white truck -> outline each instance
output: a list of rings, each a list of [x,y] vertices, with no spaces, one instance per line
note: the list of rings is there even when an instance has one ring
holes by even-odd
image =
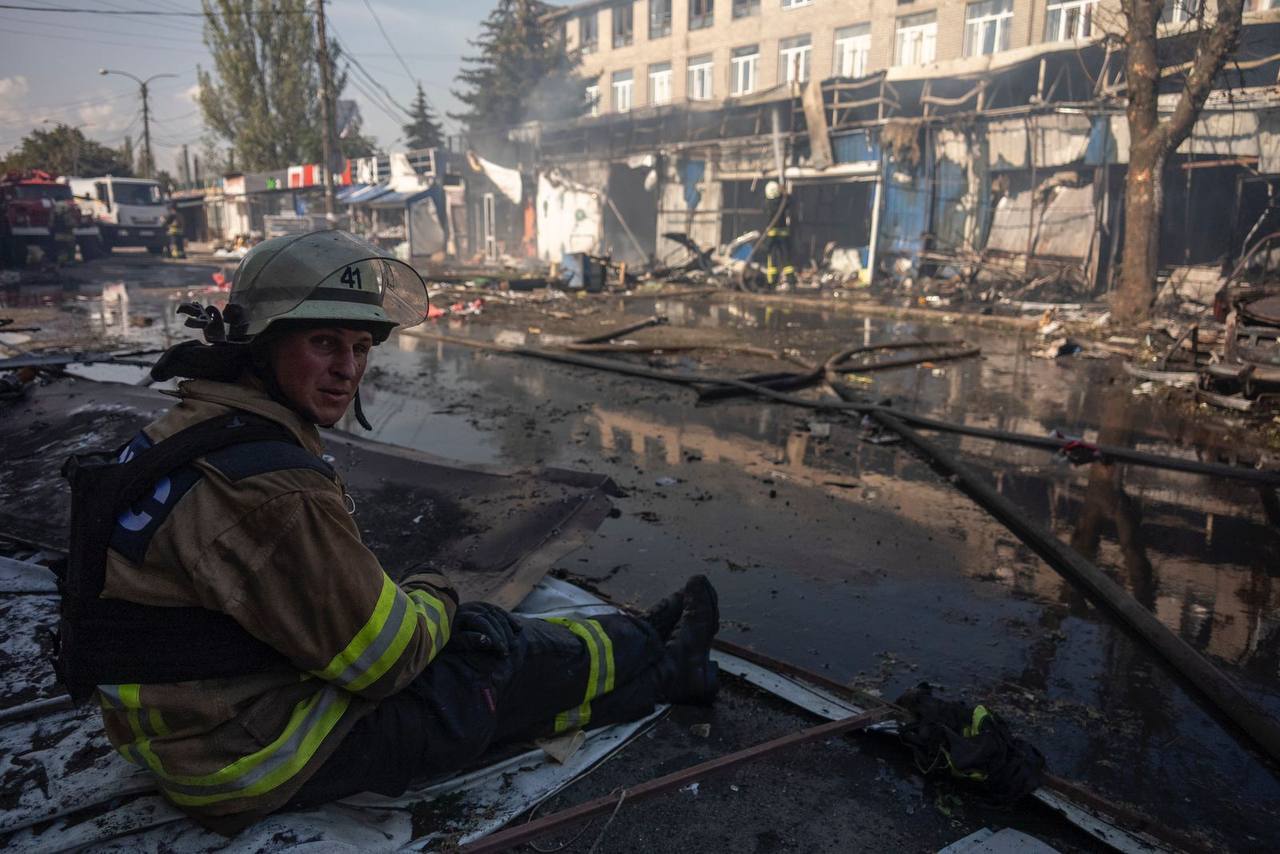
[[[119,246],[145,246],[152,255],[163,255],[167,242],[165,223],[167,206],[158,182],[148,179],[103,176],[92,178],[70,178],[68,182],[81,212],[97,223],[101,233],[102,249],[106,253]]]

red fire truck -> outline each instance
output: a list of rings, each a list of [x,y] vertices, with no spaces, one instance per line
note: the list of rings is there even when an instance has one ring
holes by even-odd
[[[74,260],[76,245],[80,246],[83,257],[88,260],[97,255],[101,242],[97,225],[82,215],[74,200],[69,186],[43,170],[31,170],[24,172],[11,172],[0,178],[0,262],[5,266],[25,267],[29,247],[38,246],[46,259],[53,262]]]

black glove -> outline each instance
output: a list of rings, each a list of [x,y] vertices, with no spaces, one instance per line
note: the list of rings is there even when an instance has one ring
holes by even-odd
[[[484,602],[467,602],[460,604],[455,613],[449,645],[460,650],[482,652],[505,658],[509,655],[516,642],[519,626],[503,608]]]

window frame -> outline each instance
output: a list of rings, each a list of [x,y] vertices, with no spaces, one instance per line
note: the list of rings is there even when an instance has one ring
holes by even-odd
[[[751,94],[758,91],[760,50],[756,44],[733,49],[730,56],[729,93],[730,97],[739,97]],[[748,69],[746,75],[748,84],[744,89],[739,86],[742,76],[740,72],[744,67]]]
[[[599,50],[599,30],[598,23],[599,9],[593,9],[578,14],[578,46],[579,52],[585,55],[594,53]],[[590,19],[592,40],[587,41],[584,25]]]
[[[1093,34],[1093,18],[1098,8],[1099,0],[1049,0],[1046,10],[1045,42],[1057,42],[1091,38]],[[1073,34],[1068,35],[1068,16],[1070,12],[1079,12]]]
[[[712,27],[714,23],[714,0],[688,0],[688,27],[690,31]],[[695,9],[701,10],[695,14]]]
[[[1008,50],[1013,26],[1013,0],[976,0],[966,4],[962,53],[963,57],[991,55]],[[971,11],[978,7],[987,5],[993,3],[999,4],[1000,11],[994,13],[988,12],[971,17]],[[990,53],[986,49],[986,33],[994,25],[993,45]]]
[[[629,68],[612,72],[611,79],[611,93],[613,112],[618,113],[626,113],[631,111],[635,106],[634,89],[634,72]],[[625,98],[621,96],[625,93]]]
[[[871,34],[870,22],[836,28],[834,35],[833,75],[837,77],[858,78],[866,75],[870,64]],[[846,54],[841,45],[858,43],[858,47],[851,51],[855,58],[853,62],[853,73],[845,74],[843,70],[843,60]],[[860,56],[861,62],[857,62]],[[860,65],[861,71],[857,71]]]
[[[613,49],[617,49],[630,46],[635,43],[634,10],[634,0],[621,0],[610,7],[611,27],[612,36],[611,41]],[[619,25],[625,21],[627,25],[625,31],[620,32]],[[625,15],[618,15],[621,10],[625,10]]]
[[[597,83],[592,83],[584,87],[584,98],[589,102],[589,115],[597,118],[600,114],[600,99],[601,94],[600,87]]]
[[[779,73],[778,78],[780,83],[805,82],[812,76],[812,55],[813,47],[811,34],[804,34],[780,40],[778,49],[779,61]],[[796,68],[795,57],[801,57],[796,78],[791,76],[792,70]]]
[[[731,17],[735,20],[754,16],[760,14],[760,0],[733,0],[731,8]]]
[[[673,14],[673,0],[648,0],[649,39],[652,40],[669,36],[672,30]],[[665,9],[665,16],[661,13]]]
[[[714,61],[711,53],[689,58],[687,62],[687,98],[691,101],[707,101],[714,100]],[[695,95],[694,76],[706,81],[706,95]]]
[[[896,20],[894,43],[894,67],[904,66],[921,67],[937,60],[937,15],[935,10],[900,17]],[[904,36],[919,35],[919,39],[913,41],[918,47],[912,46],[913,62],[904,61]],[[919,21],[919,23],[906,23],[909,21]]]
[[[674,74],[672,65],[668,60],[667,62],[651,64],[648,68],[648,78],[649,82],[648,91],[649,104],[653,106],[659,106],[672,103],[674,95]],[[658,78],[665,78],[665,98],[660,100],[656,83]]]
[[[800,8],[812,5],[813,0],[781,0],[781,5],[784,10]]]

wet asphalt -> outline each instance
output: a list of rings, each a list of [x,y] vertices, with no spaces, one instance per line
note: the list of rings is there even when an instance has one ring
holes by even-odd
[[[872,444],[858,420],[743,399],[699,406],[692,391],[666,384],[439,343],[408,332],[379,349],[363,390],[374,438],[469,463],[577,468],[609,474],[626,493],[592,542],[556,567],[621,600],[645,606],[700,571],[720,590],[724,637],[891,699],[922,680],[994,708],[1046,754],[1051,771],[1232,849],[1265,850],[1280,836],[1280,777],[1155,658],[976,505],[901,446]],[[1043,435],[1055,430],[1110,444],[1217,460],[1257,455],[1258,431],[1196,410],[1176,397],[1138,393],[1115,360],[1034,359],[1035,332],[917,321],[692,296],[682,300],[564,300],[548,306],[488,304],[480,316],[436,321],[434,331],[539,345],[659,313],[671,317],[671,327],[630,336],[645,341],[700,334],[820,359],[844,346],[899,338],[963,338],[983,349],[979,358],[861,374],[852,381],[871,398],[949,420]],[[1045,452],[968,438],[938,437],[1026,512],[1106,570],[1166,625],[1229,674],[1262,706],[1280,716],[1280,539],[1255,488],[1188,474],[1094,464],[1076,468]],[[218,299],[208,288],[219,264],[174,264],[123,256],[80,269],[81,285],[0,298],[58,316],[49,328],[132,347],[158,346],[189,334],[171,319],[178,298]],[[748,373],[772,368],[759,358],[696,353],[623,358],[662,367]],[[134,382],[140,370],[83,369],[103,378]]]

